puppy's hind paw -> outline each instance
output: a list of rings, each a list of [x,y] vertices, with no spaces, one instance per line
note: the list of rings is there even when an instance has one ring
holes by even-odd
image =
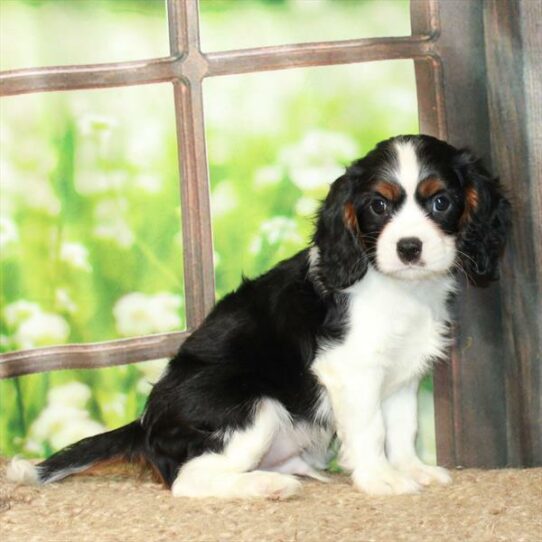
[[[263,497],[272,500],[284,500],[293,496],[299,492],[301,488],[301,482],[293,476],[289,475],[270,472],[256,471],[246,474],[246,487],[248,495],[258,497]]]

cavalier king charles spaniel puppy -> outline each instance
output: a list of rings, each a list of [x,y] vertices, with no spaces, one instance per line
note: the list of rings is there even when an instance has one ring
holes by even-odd
[[[109,459],[142,460],[156,471],[175,496],[238,498],[254,497],[287,498],[300,490],[299,475],[326,481],[321,473],[330,458],[330,445],[336,435],[339,443],[339,464],[351,473],[354,486],[371,495],[417,493],[424,484],[451,482],[446,469],[424,464],[417,456],[415,446],[417,427],[417,392],[420,380],[436,360],[446,356],[450,341],[448,302],[457,289],[457,276],[463,273],[474,286],[484,286],[497,278],[497,263],[503,250],[509,222],[510,206],[499,184],[471,153],[425,135],[391,137],[349,167],[333,184],[319,211],[311,245],[256,279],[244,280],[237,290],[224,297],[185,342],[153,388],[141,417],[126,426],[76,442],[37,465],[15,458],[7,470],[11,480],[43,484],[53,482]]]

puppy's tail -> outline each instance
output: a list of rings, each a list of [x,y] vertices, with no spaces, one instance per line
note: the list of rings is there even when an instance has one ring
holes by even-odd
[[[131,461],[143,456],[144,450],[145,434],[140,422],[137,420],[129,424],[114,430],[84,439],[63,449],[37,465],[33,465],[28,461],[15,457],[8,466],[6,474],[8,479],[15,482],[27,484],[45,484],[60,480],[70,475],[87,469],[103,461],[121,459]]]

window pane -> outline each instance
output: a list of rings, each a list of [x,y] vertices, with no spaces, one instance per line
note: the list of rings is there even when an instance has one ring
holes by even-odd
[[[367,152],[379,141],[396,134],[417,132],[417,106],[413,65],[411,61],[391,61],[387,62],[293,70],[214,78],[205,81],[205,107],[211,179],[214,241],[218,298],[237,286],[242,273],[253,276],[262,272],[281,259],[306,246],[312,230],[312,217],[320,199],[326,194],[329,184],[342,173],[344,165]]]
[[[57,344],[97,341],[184,329],[184,303],[182,270],[178,173],[172,92],[170,84],[107,90],[29,95],[5,98],[0,101],[1,133],[1,194],[2,247],[0,259],[2,308],[0,312],[0,330],[3,351]]]
[[[129,423],[141,414],[152,383],[156,382],[167,362],[163,359],[124,366],[105,368],[97,370],[55,371],[31,375],[12,379],[0,380],[0,453],[3,457],[21,454],[26,456],[43,458],[82,438]]]
[[[201,0],[200,5],[201,32],[202,50],[213,51],[316,41],[341,40],[373,37],[410,35],[409,0],[257,0],[232,2],[231,0]]]
[[[43,66],[124,61],[166,56],[169,52],[165,2],[160,0],[4,0],[0,4],[0,66],[1,70]]]

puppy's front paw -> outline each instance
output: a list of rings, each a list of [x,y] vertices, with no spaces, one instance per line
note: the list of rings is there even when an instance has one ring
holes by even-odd
[[[452,483],[452,478],[446,469],[436,466],[426,465],[420,461],[402,466],[398,466],[398,469],[407,476],[411,478],[421,485],[428,485],[432,483],[437,483],[445,485]]]
[[[374,469],[355,469],[352,475],[354,485],[359,489],[370,495],[386,495],[415,494],[419,492],[421,488],[418,482],[406,475],[394,469],[390,466],[381,466]]]

